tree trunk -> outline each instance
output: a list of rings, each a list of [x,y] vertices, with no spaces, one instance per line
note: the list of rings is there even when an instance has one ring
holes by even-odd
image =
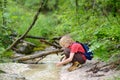
[[[28,60],[37,58],[44,57],[48,55],[53,54],[60,52],[64,51],[62,50],[64,49],[55,49],[57,50],[50,51],[46,51],[35,54],[25,56],[14,59],[14,61],[19,61],[19,62]]]
[[[54,6],[57,11],[58,7],[59,0],[55,0],[55,5]]]
[[[2,8],[2,20],[3,18],[2,22],[4,23],[2,23],[5,28],[7,25],[6,19],[4,15],[6,11],[7,1],[8,0],[4,0]]]

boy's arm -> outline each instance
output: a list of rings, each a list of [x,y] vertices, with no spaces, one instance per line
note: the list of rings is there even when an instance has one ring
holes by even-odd
[[[69,58],[66,59],[62,61],[57,63],[56,66],[60,66],[64,64],[66,64],[72,61],[73,58],[75,53],[70,53],[70,54]]]
[[[66,59],[66,56],[65,56],[60,60],[63,61]]]

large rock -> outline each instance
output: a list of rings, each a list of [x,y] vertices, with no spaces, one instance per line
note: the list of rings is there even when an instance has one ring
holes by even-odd
[[[15,51],[18,53],[27,54],[31,54],[32,53],[35,46],[33,43],[28,42],[24,41],[24,42],[18,44],[16,47]]]

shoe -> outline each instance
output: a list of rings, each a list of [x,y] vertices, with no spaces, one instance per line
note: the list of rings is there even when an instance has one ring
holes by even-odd
[[[72,66],[69,67],[68,70],[70,72],[79,68],[83,66],[77,61],[75,62],[73,62]]]

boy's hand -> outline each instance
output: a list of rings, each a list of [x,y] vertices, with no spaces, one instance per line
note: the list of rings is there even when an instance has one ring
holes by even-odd
[[[62,62],[59,62],[55,65],[58,67],[63,65]]]

